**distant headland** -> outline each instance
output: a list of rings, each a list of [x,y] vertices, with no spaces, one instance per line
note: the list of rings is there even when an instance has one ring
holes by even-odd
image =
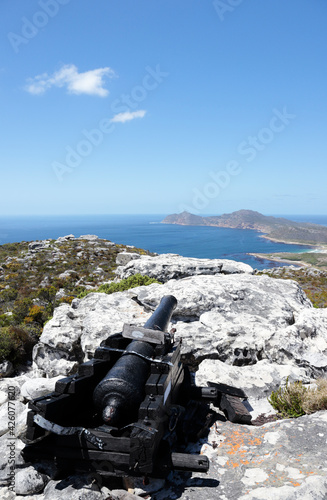
[[[243,229],[251,229],[264,233],[264,237],[274,241],[286,243],[292,243],[310,245],[327,244],[327,227],[317,224],[301,222],[296,222],[283,218],[279,218],[271,216],[266,216],[256,211],[248,210],[240,210],[228,214],[224,214],[220,216],[208,216],[204,217],[195,215],[185,211],[179,214],[175,214],[169,215],[161,222],[167,224],[213,226],[226,228]]]
[[[327,227],[317,224],[302,222],[297,222],[282,218],[270,216],[266,216],[256,211],[248,210],[240,210],[228,214],[224,214],[220,216],[208,216],[204,217],[192,214],[185,211],[179,214],[173,214],[166,217],[161,222],[165,224],[171,224],[201,226],[213,226],[222,228],[245,229],[255,230],[262,233],[262,237],[272,241],[290,244],[299,244],[318,247],[314,256],[314,262],[307,262],[308,258],[299,258],[299,254],[294,255],[289,253],[281,254],[251,254],[258,257],[281,261],[290,258],[298,264],[308,265],[309,264],[326,266]]]

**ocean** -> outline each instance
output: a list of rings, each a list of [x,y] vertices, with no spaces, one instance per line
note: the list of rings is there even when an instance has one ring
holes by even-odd
[[[247,230],[197,226],[184,226],[160,224],[165,215],[112,215],[58,216],[14,216],[0,217],[0,244],[23,241],[43,240],[49,238],[53,239],[69,234],[77,236],[85,234],[94,234],[117,243],[132,245],[159,253],[174,253],[189,257],[230,259],[250,264],[254,268],[261,269],[272,267],[277,267],[278,263],[252,257],[247,253],[300,252],[309,249],[309,247],[272,242],[260,237],[260,233],[252,230]],[[327,216],[300,216],[284,215],[288,219],[297,221],[318,223],[327,226]]]

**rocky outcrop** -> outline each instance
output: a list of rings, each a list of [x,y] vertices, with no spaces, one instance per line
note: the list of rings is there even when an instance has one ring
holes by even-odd
[[[327,309],[314,309],[297,283],[290,280],[278,280],[264,276],[241,275],[195,276],[178,280],[170,280],[165,285],[155,284],[109,295],[103,294],[90,294],[82,300],[75,299],[71,307],[65,304],[56,309],[53,319],[46,324],[39,342],[34,350],[34,364],[41,374],[51,376],[71,373],[80,361],[90,359],[99,343],[110,335],[121,331],[124,323],[144,324],[150,314],[158,305],[163,295],[172,294],[177,298],[178,304],[173,317],[173,323],[178,337],[182,338],[183,354],[185,359],[197,365],[204,359],[216,359],[235,366],[253,365],[264,359],[272,363],[303,367],[308,375],[313,376],[327,371]]]
[[[249,274],[253,274],[253,268],[247,264],[230,260],[218,259],[202,259],[183,257],[176,254],[161,254],[154,257],[142,256],[123,265],[117,268],[116,273],[119,278],[127,278],[137,273],[154,278],[161,282],[166,282],[171,279],[179,279],[191,276],[200,275],[237,274],[245,273]],[[122,259],[125,254],[121,254],[116,258]]]
[[[50,240],[45,240],[41,241],[34,241],[28,244],[28,252],[31,253],[35,253],[50,247]]]
[[[130,262],[132,260],[139,259],[140,257],[140,255],[135,253],[129,252],[120,252],[117,256],[116,260],[116,264],[119,266],[124,266]]]
[[[327,461],[324,449],[326,440],[327,424],[327,412],[319,412],[313,415],[273,422],[260,427],[241,426],[218,420],[211,430],[207,440],[202,446],[201,451],[211,458],[211,467],[208,475],[200,474],[184,480],[183,484],[176,484],[177,475],[165,489],[154,497],[157,500],[168,498],[178,498],[182,500],[205,500],[209,499],[234,500],[299,500],[310,499],[325,500],[327,496]]]
[[[186,500],[205,500],[213,498],[224,500],[249,500],[317,498],[323,500],[327,494],[327,461],[325,451],[327,431],[327,411],[294,419],[272,421],[262,426],[245,426],[229,423],[217,408],[217,421],[211,429],[208,437],[189,447],[190,452],[202,452],[209,457],[211,463],[208,475],[171,473],[165,484],[151,480],[149,485],[142,490],[135,484],[134,495],[119,490],[111,491],[99,481],[99,477],[75,476],[59,481],[45,464],[24,465],[20,454],[23,444],[20,438],[27,409],[26,401],[53,389],[57,378],[75,371],[79,362],[89,359],[102,340],[121,331],[124,323],[143,325],[164,295],[173,294],[179,301],[170,325],[176,328],[175,339],[182,339],[183,358],[195,369],[195,380],[198,385],[218,382],[243,388],[249,397],[247,404],[254,420],[264,414],[266,420],[274,418],[275,412],[267,400],[271,393],[287,380],[313,384],[314,378],[327,373],[327,310],[314,308],[296,281],[253,275],[250,267],[231,261],[211,261],[167,255],[149,258],[142,256],[127,263],[118,270],[120,276],[142,272],[165,282],[136,288],[110,295],[95,293],[56,308],[53,319],[46,324],[39,342],[35,347],[33,370],[30,375],[0,380],[0,413],[3,424],[0,430],[0,498],[14,498],[8,489],[7,424],[7,395],[10,387],[15,386],[17,418],[19,428],[16,441],[17,461],[20,465],[18,480],[20,495],[37,500],[87,498],[135,498],[149,494],[152,499],[180,498]]]

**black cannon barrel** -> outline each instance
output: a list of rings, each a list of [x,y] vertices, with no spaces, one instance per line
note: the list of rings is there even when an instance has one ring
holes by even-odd
[[[123,354],[96,387],[93,394],[93,400],[96,407],[102,410],[102,417],[105,423],[114,426],[121,426],[131,422],[145,396],[144,386],[149,375],[150,365],[149,361],[134,354],[137,353],[148,358],[153,358],[155,351],[155,346],[149,342],[134,340],[127,347],[124,354]],[[177,304],[177,300],[173,295],[163,297],[159,305],[144,326],[149,329],[166,331],[173,312]]]
[[[162,298],[159,305],[147,321],[143,327],[156,330],[166,331],[168,327],[173,311],[177,305],[177,301],[175,297],[171,295],[167,295]]]

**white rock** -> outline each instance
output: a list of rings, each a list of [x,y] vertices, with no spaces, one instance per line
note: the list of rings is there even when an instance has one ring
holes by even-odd
[[[252,365],[263,359],[282,365],[304,366],[309,377],[325,370],[324,359],[327,354],[327,309],[314,309],[298,284],[290,280],[283,280],[243,273],[232,275],[202,275],[169,281],[163,285],[156,284],[139,287],[110,295],[102,294],[90,294],[82,300],[74,300],[71,307],[65,304],[55,310],[53,319],[46,324],[39,343],[34,349],[35,366],[44,374],[55,376],[70,372],[79,360],[89,359],[100,342],[112,334],[121,332],[124,323],[144,324],[150,315],[149,311],[155,309],[164,295],[171,294],[177,298],[178,304],[173,317],[173,323],[177,330],[175,337],[183,339],[182,352],[185,357],[199,362],[206,358],[217,359],[236,366]],[[137,296],[137,302],[132,298]]]
[[[38,472],[31,466],[25,468],[16,470],[15,483],[16,494],[21,495],[33,495],[43,490],[46,483],[45,477]]]
[[[0,391],[4,393],[8,398],[8,394],[10,393],[10,397],[15,399],[16,400],[22,400],[21,393],[21,388],[24,383],[30,378],[27,374],[25,374],[14,377],[0,379]]]
[[[64,288],[60,288],[56,294],[55,296],[55,300],[59,300],[67,295],[67,294]]]
[[[278,487],[259,487],[248,493],[239,497],[239,500],[325,500],[327,497],[327,479],[320,476],[316,477],[309,477],[299,486],[295,487],[292,485],[285,485]]]
[[[63,376],[58,376],[51,378],[36,378],[27,380],[21,388],[21,394],[25,399],[30,400],[34,399],[38,397],[42,396],[54,391],[56,382]]]
[[[10,429],[14,432],[16,436],[20,435],[24,428],[26,424],[27,411],[28,411],[27,405],[25,405],[19,401],[10,401],[0,407],[0,436],[5,435]]]
[[[171,279],[179,279],[190,276],[197,275],[209,275],[243,273],[253,274],[253,268],[246,264],[229,260],[217,259],[200,259],[184,257],[174,254],[161,254],[155,257],[147,256],[143,256],[117,268],[116,273],[121,278],[127,278],[137,273],[155,278],[161,282],[165,282]]]
[[[86,235],[82,235],[78,237],[78,239],[82,239],[91,241],[98,240],[99,238],[99,236],[95,235],[88,234]]]
[[[124,266],[130,262],[130,261],[135,260],[140,258],[140,255],[136,253],[128,252],[119,252],[116,258],[116,264],[119,266]]]
[[[71,277],[76,277],[77,275],[76,271],[74,270],[66,270],[66,271],[58,275],[58,278],[61,279],[69,279]]]
[[[77,370],[78,362],[73,354],[55,347],[50,347],[40,342],[33,348],[33,368],[38,377],[46,376],[53,377],[69,375]]]
[[[265,481],[269,477],[267,473],[263,470],[259,468],[257,468],[247,469],[241,481],[247,486],[252,486]]]
[[[75,238],[76,237],[72,234],[67,235],[62,237],[57,238],[56,242],[58,243],[62,243],[66,242],[70,240],[74,240]]]
[[[63,304],[55,309],[53,317],[45,326],[39,341],[47,346],[69,351],[73,349],[76,343],[78,343],[82,332],[82,328],[80,320],[76,315],[71,307],[67,304]]]
[[[44,240],[42,241],[36,241],[30,242],[28,246],[28,250],[30,253],[34,253],[38,251],[42,250],[49,247],[50,245],[50,244],[49,240]]]
[[[124,322],[143,325],[150,315],[141,307],[125,292],[119,292],[111,295],[95,293],[91,293],[81,300],[75,299],[71,307],[65,304],[55,309],[54,316],[45,326],[39,342],[34,348],[33,353],[34,366],[39,369],[41,373],[52,377],[71,373],[77,366],[76,352],[86,361],[92,355],[101,342],[110,335],[121,332]]]
[[[201,362],[195,376],[196,384],[202,386],[206,386],[208,381],[216,383],[222,383],[236,387],[241,386],[249,398],[259,399],[268,397],[274,391],[286,382],[287,377],[290,383],[300,379],[305,383],[309,383],[310,379],[306,374],[305,369],[296,366],[288,365],[280,365],[264,360],[259,361],[254,365],[249,365],[240,367],[229,365],[218,360],[210,360],[208,359]]]
[[[8,393],[1,390],[0,393],[0,406],[7,402],[8,398]]]

